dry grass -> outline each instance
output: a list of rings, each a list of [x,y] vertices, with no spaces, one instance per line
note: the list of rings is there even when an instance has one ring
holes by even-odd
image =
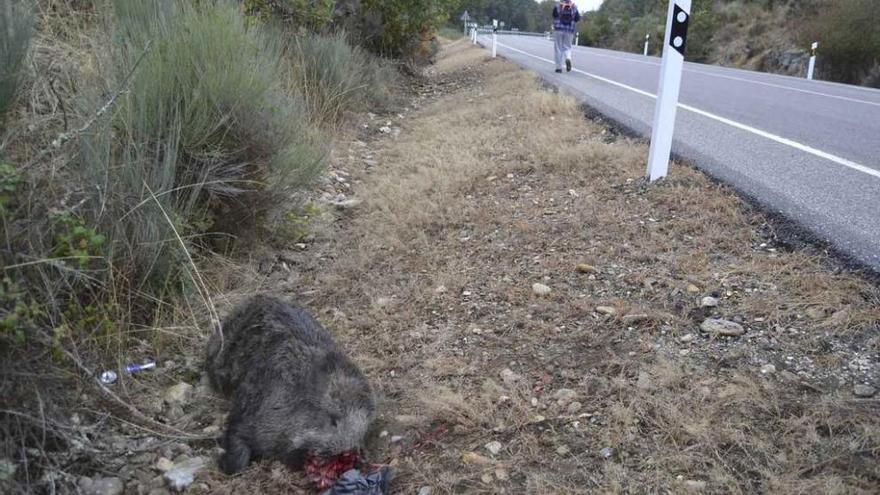
[[[877,401],[853,398],[852,381],[876,380],[880,290],[855,274],[834,270],[827,259],[777,246],[764,219],[735,196],[694,170],[676,165],[669,181],[649,188],[640,183],[647,151],[642,143],[619,138],[585,119],[573,100],[544,90],[531,75],[460,42],[449,45],[422,93],[431,95],[405,123],[400,137],[377,142],[380,166],[371,173],[355,173],[356,190],[366,205],[319,237],[301,266],[295,292],[357,356],[383,397],[379,428],[405,437],[397,446],[375,439],[372,456],[400,467],[395,493],[413,493],[421,486],[432,485],[437,493],[597,493],[702,491],[708,493],[868,493],[877,489],[880,436]],[[700,297],[713,293],[721,300],[715,315],[742,321],[749,331],[741,340],[710,339],[699,334],[698,324],[714,311],[699,307]],[[572,416],[552,395],[561,388],[573,389],[583,408]],[[258,467],[238,483],[259,481],[267,492],[266,467]],[[531,293],[533,282],[548,284],[554,291],[543,299]],[[489,441],[500,441],[504,449],[495,457],[482,447]],[[593,310],[598,305],[613,305],[619,313],[608,317]],[[523,379],[505,382],[499,373],[509,367]],[[580,262],[597,267],[593,275],[575,271]],[[868,364],[849,372],[846,364],[856,357]],[[778,372],[765,375],[758,370],[770,362]],[[599,455],[605,446],[614,449],[610,459]],[[690,344],[678,339],[694,333]]]

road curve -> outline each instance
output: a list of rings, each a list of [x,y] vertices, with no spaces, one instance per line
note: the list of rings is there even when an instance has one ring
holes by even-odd
[[[699,64],[685,63],[672,152],[791,221],[860,264],[880,274],[880,90]],[[499,35],[498,53],[539,75],[613,121],[639,135],[649,138],[660,67],[660,58],[577,46],[573,56],[575,71],[567,74],[554,74],[552,42],[540,37]],[[479,41],[489,47],[488,35]]]

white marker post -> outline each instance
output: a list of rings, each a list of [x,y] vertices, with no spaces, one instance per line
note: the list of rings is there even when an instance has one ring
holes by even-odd
[[[493,20],[492,44],[492,58],[497,58],[497,36],[498,20]]]
[[[811,47],[811,56],[809,60],[808,70],[807,77],[808,80],[813,80],[815,66],[816,60],[816,54],[819,44],[818,42],[814,42]]]
[[[667,175],[678,103],[686,43],[692,0],[670,0],[663,49],[658,95],[654,116],[647,174],[651,182]]]
[[[575,41],[574,45],[577,46],[579,46],[579,32],[577,32],[575,37]]]
[[[644,56],[648,56],[649,46],[649,42],[650,34],[646,34],[644,48]]]
[[[470,18],[469,14],[467,10],[466,9],[460,18],[464,25],[464,35],[467,35],[468,23],[469,20],[470,22]]]

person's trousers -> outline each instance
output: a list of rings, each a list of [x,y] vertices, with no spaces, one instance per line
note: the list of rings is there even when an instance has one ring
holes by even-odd
[[[555,63],[557,69],[563,69],[565,60],[571,60],[572,50],[572,45],[574,34],[575,33],[563,31],[555,31]]]

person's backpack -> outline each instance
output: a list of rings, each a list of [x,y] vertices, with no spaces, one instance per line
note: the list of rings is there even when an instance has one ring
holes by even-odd
[[[559,4],[558,10],[559,12],[559,19],[562,23],[571,24],[574,20],[574,6],[572,0],[562,0]]]

